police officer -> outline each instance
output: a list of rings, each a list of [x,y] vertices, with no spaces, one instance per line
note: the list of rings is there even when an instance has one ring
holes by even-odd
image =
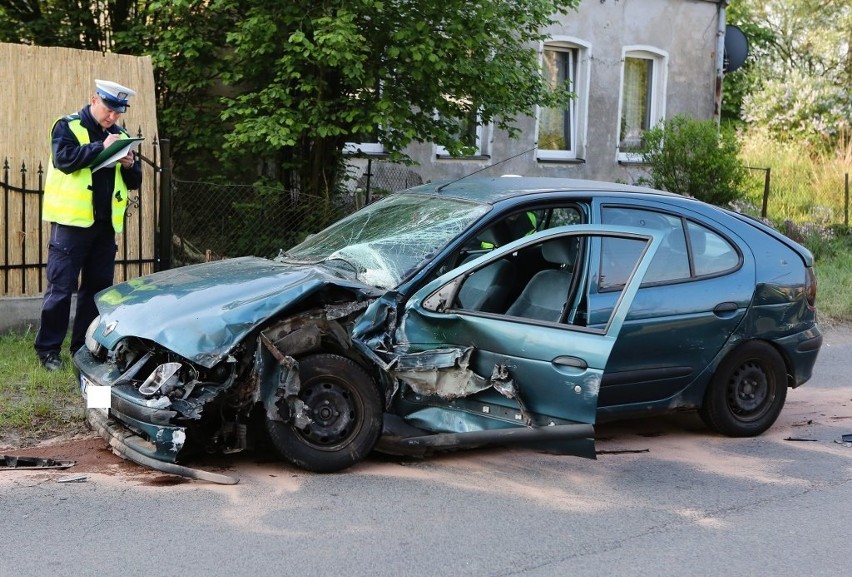
[[[89,104],[76,113],[57,119],[52,128],[51,158],[44,187],[43,220],[51,222],[47,270],[47,286],[42,305],[40,326],[35,341],[35,349],[43,367],[52,372],[64,367],[59,352],[68,329],[72,294],[77,291],[77,304],[70,342],[71,355],[83,345],[87,328],[97,314],[94,298],[95,293],[113,284],[116,250],[115,233],[122,233],[128,190],[141,187],[142,171],[133,151],[129,151],[114,164],[92,170],[98,156],[115,141],[129,137],[125,130],[116,124],[127,108],[129,98],[137,94],[132,90],[111,81],[95,80],[96,89]]]

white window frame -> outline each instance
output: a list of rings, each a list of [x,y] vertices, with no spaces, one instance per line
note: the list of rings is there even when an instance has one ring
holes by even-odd
[[[346,142],[344,145],[343,153],[347,155],[355,155],[359,154],[372,155],[383,155],[385,151],[383,144],[379,142],[358,143],[352,142]]]
[[[567,149],[557,150],[550,150],[536,149],[536,156],[537,160],[568,161],[585,158],[587,137],[590,76],[591,44],[576,37],[557,35],[539,44],[539,59],[543,71],[544,63],[544,50],[552,50],[570,52],[574,61],[572,70],[574,77],[569,79],[571,83],[571,91],[575,94],[575,98],[570,101],[567,108],[568,113],[571,117],[571,140]],[[537,106],[535,129],[535,139],[538,143],[541,122],[542,108]]]
[[[372,142],[344,142],[343,155],[384,155],[386,152],[383,143],[377,141]],[[373,89],[365,89],[365,92],[373,92]],[[382,86],[380,82],[378,90],[381,92]]]
[[[633,46],[625,46],[622,51],[622,60],[617,121],[617,162],[642,162],[641,153],[621,150],[622,134],[621,122],[624,105],[625,73],[625,63],[628,58],[648,60],[652,63],[652,77],[649,89],[649,124],[648,128],[652,128],[664,120],[665,116],[667,85],[668,53],[655,47],[644,45],[637,45]]]
[[[477,114],[476,119],[476,135],[475,150],[472,155],[453,157],[449,152],[445,146],[434,144],[436,157],[449,159],[456,158],[462,159],[476,157],[486,157],[490,155],[491,133],[491,125],[484,125],[480,122],[480,118]]]

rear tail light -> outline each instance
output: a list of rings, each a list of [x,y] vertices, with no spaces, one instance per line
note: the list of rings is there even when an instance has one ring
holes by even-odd
[[[805,295],[808,305],[811,309],[815,309],[815,304],[817,289],[817,281],[814,270],[811,266],[806,269]]]

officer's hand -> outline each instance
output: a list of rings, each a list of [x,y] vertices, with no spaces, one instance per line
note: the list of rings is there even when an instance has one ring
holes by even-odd
[[[104,142],[104,146],[105,148],[109,146],[114,142],[120,138],[118,134],[110,134],[105,138]]]
[[[131,168],[134,164],[135,160],[132,152],[127,152],[129,153],[120,159],[119,158],[119,163],[125,168]]]

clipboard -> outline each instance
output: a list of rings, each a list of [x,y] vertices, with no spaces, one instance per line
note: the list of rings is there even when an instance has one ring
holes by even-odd
[[[92,173],[104,167],[112,167],[131,150],[138,150],[140,143],[145,138],[141,137],[133,137],[131,138],[125,138],[117,140],[107,147],[96,157],[91,166]]]

